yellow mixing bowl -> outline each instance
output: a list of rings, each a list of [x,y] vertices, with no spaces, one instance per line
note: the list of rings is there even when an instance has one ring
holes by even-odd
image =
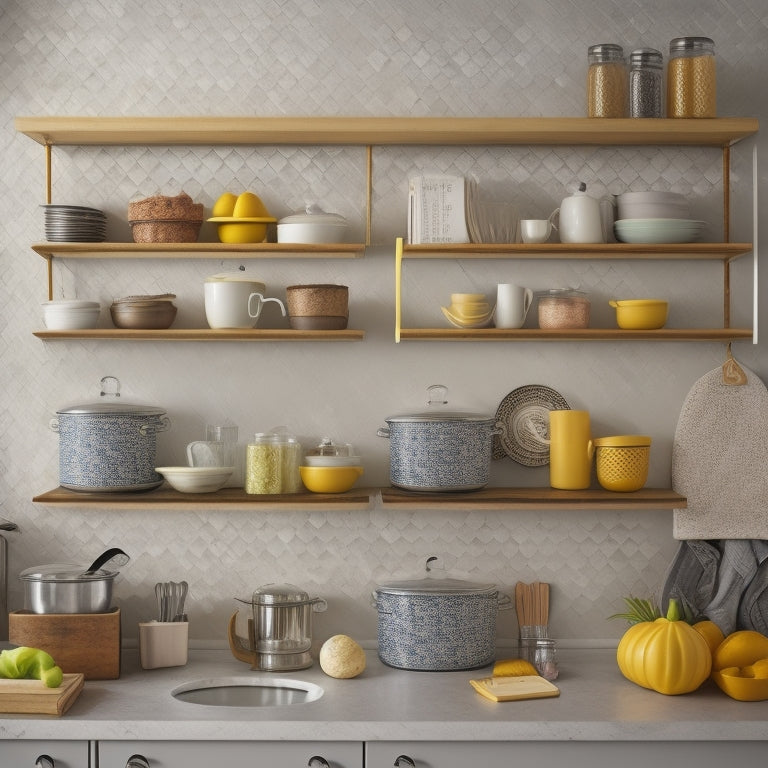
[[[240,218],[229,217],[212,217],[207,220],[217,224],[218,236],[221,243],[259,243],[264,241],[267,233],[267,224],[275,222],[276,218],[268,217]]]
[[[308,490],[318,493],[341,493],[349,490],[363,473],[363,466],[301,466],[299,470],[302,481]]]
[[[668,312],[668,302],[661,300],[641,299],[643,300],[633,300],[609,301],[610,306],[616,308],[616,318],[619,328],[630,330],[648,330],[661,328],[666,324]]]

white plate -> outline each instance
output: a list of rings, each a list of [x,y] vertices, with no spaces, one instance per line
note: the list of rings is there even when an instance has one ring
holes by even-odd
[[[616,236],[619,241],[629,243],[678,243],[693,242],[698,238],[706,222],[684,219],[623,219],[615,222],[614,227]]]

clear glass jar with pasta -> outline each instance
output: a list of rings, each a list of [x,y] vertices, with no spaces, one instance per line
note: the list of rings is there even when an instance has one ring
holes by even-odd
[[[682,37],[671,40],[667,74],[667,116],[674,118],[716,118],[716,83],[715,48],[713,40],[707,37]]]
[[[628,70],[622,46],[615,44],[598,44],[588,48],[587,103],[589,117],[616,118],[628,117]]]

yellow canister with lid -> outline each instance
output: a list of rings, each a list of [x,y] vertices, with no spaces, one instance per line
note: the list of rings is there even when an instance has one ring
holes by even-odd
[[[651,437],[639,435],[622,435],[594,439],[597,479],[601,486],[607,490],[619,492],[629,492],[638,490],[646,484],[648,474]]]

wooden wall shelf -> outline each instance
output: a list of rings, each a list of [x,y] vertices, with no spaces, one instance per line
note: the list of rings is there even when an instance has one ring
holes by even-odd
[[[342,494],[321,494],[305,493],[263,496],[249,495],[241,489],[231,488],[208,494],[182,494],[164,484],[159,488],[151,491],[131,493],[81,493],[60,487],[35,496],[32,502],[49,505],[106,509],[112,508],[205,509],[228,508],[325,509],[367,509],[379,496],[384,507],[404,509],[449,509],[513,511],[517,510],[580,509],[641,510],[686,508],[686,499],[669,489],[649,488],[630,493],[616,493],[600,489],[565,491],[548,488],[487,488],[465,493],[417,493],[390,487],[384,488],[354,489]]]
[[[125,341],[182,341],[255,342],[274,342],[363,341],[366,331],[350,329],[323,331],[280,329],[192,329],[174,328],[159,330],[141,330],[110,328],[59,331],[43,330],[33,332],[36,337],[49,341],[76,340]]]

